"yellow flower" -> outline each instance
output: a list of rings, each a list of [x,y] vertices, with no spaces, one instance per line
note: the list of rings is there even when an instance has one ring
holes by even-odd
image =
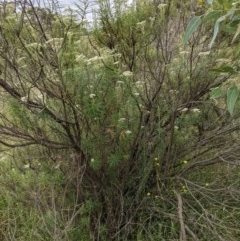
[[[182,192],[187,193],[188,191],[187,187],[184,185],[182,187]]]

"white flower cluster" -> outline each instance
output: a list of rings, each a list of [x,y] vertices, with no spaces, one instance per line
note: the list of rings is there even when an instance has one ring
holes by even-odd
[[[208,51],[204,51],[206,52],[200,52],[199,51],[198,56],[206,56],[210,54],[212,52]]]
[[[122,123],[126,121],[126,118],[121,118],[117,121],[121,123]]]
[[[100,60],[103,60],[103,57],[99,56],[95,56],[87,60],[87,64],[89,65],[93,63],[94,62],[96,62]]]
[[[193,107],[192,112],[196,113],[200,113],[201,112],[200,109],[196,108],[194,108]]]
[[[138,80],[140,81],[136,81],[135,86],[136,84],[136,87],[141,89],[142,88],[144,87],[145,83],[146,82],[142,81]]]
[[[133,76],[133,73],[130,71],[125,71],[121,74],[124,74],[122,75],[126,77]]]
[[[132,132],[133,131],[127,130],[126,129],[125,134],[130,135]]]
[[[61,49],[64,39],[65,38],[53,38],[49,39],[49,40],[45,42],[45,46],[49,46],[50,44],[51,48],[52,48],[56,51],[59,51]]]
[[[165,8],[167,5],[167,4],[162,3],[158,5],[158,8],[161,9]]]
[[[88,96],[92,99],[96,97],[96,94],[92,93]]]
[[[77,55],[75,60],[77,60],[75,61],[80,63],[81,62],[86,62],[87,61],[87,57],[85,55],[81,54],[79,55]]]
[[[194,108],[190,110],[192,111],[190,112],[196,113],[200,113],[201,112],[200,109],[196,108]],[[181,109],[182,108],[178,109],[180,112],[184,113],[188,111],[190,109],[186,108],[183,108]]]

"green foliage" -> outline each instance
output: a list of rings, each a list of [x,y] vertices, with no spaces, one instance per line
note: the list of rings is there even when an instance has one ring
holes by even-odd
[[[85,15],[77,15],[84,9],[79,5],[79,12],[70,10],[62,15],[60,12],[28,6],[26,11],[19,11],[1,14],[1,35],[0,62],[2,70],[0,85],[3,90],[0,100],[3,107],[0,116],[1,169],[0,184],[0,222],[3,226],[0,235],[0,240],[57,240],[61,241],[82,240],[184,240],[205,240],[211,239],[234,240],[239,234],[238,227],[239,209],[237,165],[236,161],[239,150],[239,115],[238,108],[239,88],[236,77],[239,71],[238,52],[234,52],[234,61],[229,61],[233,52],[227,45],[235,20],[228,15],[224,21],[216,20],[223,16],[216,12],[220,7],[220,2],[207,1],[213,5],[213,11],[190,19],[189,10],[199,13],[207,9],[207,3],[194,6],[188,1],[165,3],[147,3],[142,0],[131,6],[126,1],[113,1],[111,8],[108,1],[100,1],[98,17],[90,27],[86,22]],[[217,21],[213,39],[209,31],[210,21]],[[208,45],[211,40],[218,43],[209,52]],[[229,5],[224,5],[224,15],[228,13]],[[231,24],[222,29],[229,19]],[[227,38],[221,35],[219,31],[223,31]],[[227,104],[222,100],[227,97]]]
[[[227,1],[208,1],[208,4],[212,6],[208,9],[205,13],[200,16],[195,16],[189,23],[186,30],[184,37],[184,44],[188,41],[193,33],[200,25],[202,23],[208,24],[211,20],[215,21],[212,38],[209,44],[209,48],[212,48],[217,39],[217,37],[221,31],[225,33],[225,35],[229,36],[233,36],[231,43],[232,45],[236,41],[239,34],[239,21],[238,17],[239,11],[238,6],[239,2]],[[232,116],[235,103],[238,98],[238,87],[234,86],[229,87],[227,93],[227,109]],[[238,74],[238,72],[231,66],[224,64],[219,68],[215,68],[211,70],[220,73],[225,73]]]
[[[184,44],[187,43],[187,42],[191,36],[197,29],[200,26],[201,22],[201,17],[199,16],[195,16],[197,17],[192,18],[188,25],[186,29],[186,32],[185,32],[183,40]]]
[[[239,96],[239,89],[235,86],[233,86],[229,88],[227,92],[227,106],[228,110],[231,115],[233,114],[234,107],[237,100]]]

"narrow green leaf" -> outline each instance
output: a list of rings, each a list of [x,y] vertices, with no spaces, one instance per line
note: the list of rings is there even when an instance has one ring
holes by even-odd
[[[227,12],[228,13],[218,18],[214,26],[214,32],[213,37],[209,45],[209,48],[211,48],[216,38],[219,31],[219,27],[221,22],[225,21],[227,19],[231,20],[233,17],[235,13],[236,7],[235,5],[234,7]]]
[[[110,167],[110,168],[114,168],[115,167],[119,164],[120,160],[119,156],[118,156],[115,154],[111,155],[109,158],[108,163]]]
[[[229,111],[230,115],[233,115],[234,107],[239,96],[239,89],[235,86],[230,87],[227,91],[227,110]]]
[[[217,0],[217,2],[221,5],[223,5],[223,0]]]
[[[238,23],[240,18],[240,14],[236,14],[238,13],[236,11],[232,19],[233,23],[234,21]]]
[[[234,42],[239,34],[240,34],[240,24],[239,24],[235,34],[233,38],[231,43],[235,43]]]
[[[222,13],[220,11],[214,10],[210,12],[209,12],[203,17],[202,22],[206,22],[211,20],[214,19],[214,20],[220,17]]]
[[[183,38],[183,42],[184,44],[187,43],[187,42],[193,33],[198,28],[201,23],[201,16],[196,16],[192,18],[188,25],[186,29],[186,31]]]
[[[219,29],[220,23],[226,19],[226,18],[225,14],[224,16],[222,16],[219,18],[217,20],[214,26],[214,33],[211,41],[209,45],[210,49],[211,48],[216,38],[219,31]]]
[[[230,66],[224,66],[220,68],[214,68],[209,70],[213,72],[224,73],[229,73],[233,74],[238,73]]]
[[[90,161],[90,167],[94,169],[95,170],[99,170],[101,167],[101,162],[97,159],[92,158]]]
[[[230,22],[229,24],[225,24],[221,26],[220,27],[220,31],[222,31],[229,34],[234,34],[236,31],[236,27],[231,26]]]

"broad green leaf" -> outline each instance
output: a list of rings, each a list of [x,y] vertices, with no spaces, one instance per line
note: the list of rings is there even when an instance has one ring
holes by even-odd
[[[239,89],[235,86],[230,87],[227,91],[227,110],[229,111],[230,115],[233,115],[234,107],[239,96]]]
[[[213,99],[217,99],[223,96],[224,92],[221,88],[217,87],[219,88],[216,88],[212,89],[212,91],[210,93],[211,98]]]
[[[198,28],[201,23],[201,16],[196,16],[192,18],[188,25],[186,29],[186,31],[183,38],[183,42],[184,44],[187,43],[187,42],[193,33]]]

